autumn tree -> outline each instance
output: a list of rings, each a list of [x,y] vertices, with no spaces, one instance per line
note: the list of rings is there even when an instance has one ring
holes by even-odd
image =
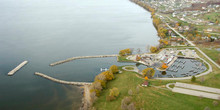
[[[119,88],[113,87],[115,88],[110,89],[110,93],[109,96],[111,97],[115,97],[113,98],[118,97],[119,93],[120,93],[118,89]]]
[[[161,67],[164,69],[166,69],[168,67],[166,63],[163,63]]]
[[[115,88],[110,89],[110,96],[115,96],[116,98],[119,94],[119,92],[118,88],[114,87]]]
[[[163,46],[164,45],[168,45],[169,44],[167,40],[161,39],[159,41],[161,46],[162,45]]]
[[[153,18],[153,24],[158,31],[158,28],[161,23],[161,19],[157,17],[155,15],[151,17]]]
[[[98,80],[104,80],[102,81],[106,80],[106,78],[104,74],[102,73],[100,74],[95,77],[95,81]]]
[[[155,70],[152,68],[147,68],[142,71],[142,75],[145,77],[146,76],[149,78],[153,77],[155,73]]]
[[[193,33],[192,35],[191,33],[187,35],[187,38],[190,40],[194,40]]]
[[[100,96],[100,93],[102,89],[101,83],[96,81],[95,82],[94,81],[92,85],[91,85],[89,89],[90,89],[90,93],[91,93],[95,92],[96,94],[96,96]]]
[[[95,77],[95,81],[100,82],[102,87],[105,88],[106,88],[106,84],[107,80],[105,75],[103,74],[105,73],[102,73],[100,74]]]
[[[118,73],[119,71],[117,66],[116,65],[112,65],[109,70],[114,74]]]
[[[120,56],[124,56],[132,54],[132,52],[130,48],[122,50],[120,50],[119,54]]]
[[[107,82],[109,80],[113,80],[114,78],[114,77],[113,73],[109,71],[106,71],[102,73],[105,75]]]
[[[122,100],[121,105],[121,109],[124,110],[135,110],[135,106],[131,99],[131,97],[126,97]]]
[[[150,51],[153,53],[157,52],[157,47],[151,46]]]

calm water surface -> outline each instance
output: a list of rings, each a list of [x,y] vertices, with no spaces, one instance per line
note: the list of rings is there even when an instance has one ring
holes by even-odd
[[[82,96],[78,87],[59,84],[53,82],[34,75],[34,72],[41,72],[53,77],[65,80],[74,81],[85,81],[89,82],[93,81],[95,75],[100,74],[100,68],[107,68],[113,64],[122,65],[126,65],[123,63],[117,63],[116,58],[86,59],[78,60],[53,67],[48,66],[50,63],[71,57],[78,56],[108,54],[117,54],[119,50],[126,48],[143,48],[148,44],[151,45],[156,45],[158,40],[157,33],[152,24],[150,13],[138,6],[126,0],[0,0],[0,84],[0,110],[69,110],[79,108]],[[30,63],[20,70],[12,77],[7,76],[8,72],[24,60],[28,60]]]

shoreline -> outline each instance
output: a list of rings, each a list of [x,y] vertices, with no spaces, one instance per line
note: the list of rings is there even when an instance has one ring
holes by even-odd
[[[89,87],[88,86],[90,85],[85,85],[81,88],[83,88],[83,96],[81,106],[79,109],[80,110],[88,110],[90,106],[90,102],[89,104],[90,100],[89,98],[90,96],[90,92],[88,91]],[[56,62],[49,65],[51,66],[55,66],[55,65],[67,62],[74,60],[75,60],[74,56],[71,60],[71,58],[69,59],[65,59],[67,60],[69,61],[62,60],[64,61]],[[136,4],[141,7],[145,9],[146,11],[151,13],[151,11],[150,11],[146,9],[142,6],[141,6],[134,1],[135,0],[129,0],[130,2]],[[151,22],[152,22],[155,29],[156,29],[158,35],[158,31],[156,27],[153,22],[152,14],[151,14],[151,18],[152,18]],[[114,56],[117,57],[117,62],[122,62],[124,61],[119,61],[118,55]],[[130,61],[126,61],[124,62],[128,62]],[[159,35],[158,37],[160,38]],[[138,61],[137,63],[139,63]]]

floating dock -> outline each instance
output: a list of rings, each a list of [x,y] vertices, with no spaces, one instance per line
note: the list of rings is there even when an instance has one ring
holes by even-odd
[[[24,61],[15,68],[8,73],[9,76],[12,76],[13,75],[20,69],[28,63],[28,61]]]
[[[116,57],[119,55],[98,55],[96,56],[82,56],[69,58],[65,60],[60,61],[53,63],[50,64],[50,66],[54,66],[57,65],[68,62],[74,60],[79,59],[83,59],[94,58],[98,58],[111,57]]]
[[[57,79],[46,75],[42,73],[36,72],[35,71],[35,75],[37,75],[50,80],[58,83],[72,85],[82,86],[85,85],[90,85],[93,83],[83,82],[78,82],[66,81]]]

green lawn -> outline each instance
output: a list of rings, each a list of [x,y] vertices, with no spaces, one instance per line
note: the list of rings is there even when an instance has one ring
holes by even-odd
[[[125,67],[125,69],[130,70],[134,70],[134,68],[132,67]]]
[[[125,96],[129,96],[128,94],[128,90],[132,90],[134,94],[134,95],[130,96],[132,97],[132,101],[135,102],[135,105],[137,109],[144,108],[144,110],[158,110],[162,109],[175,110],[203,110],[207,105],[212,110],[216,110],[220,109],[220,106],[215,106],[212,104],[213,100],[205,98],[201,98],[177,93],[174,93],[164,87],[164,85],[170,82],[176,82],[174,81],[168,81],[154,80],[150,80],[150,81],[152,85],[161,86],[161,88],[149,87],[146,88],[142,87],[140,88],[140,92],[136,94],[136,87],[144,81],[143,79],[136,77],[136,73],[123,71],[124,72],[120,74],[116,74],[116,79],[108,83],[107,86],[108,89],[103,90],[102,94],[94,104],[94,107],[98,110],[120,110],[121,108],[121,101]],[[109,89],[115,87],[119,89],[120,93],[119,97],[115,100],[110,102],[106,101],[106,96],[109,95]],[[187,81],[182,81],[185,82],[189,82]]]
[[[125,58],[128,56],[118,56],[118,62],[132,62],[132,60],[129,60]]]
[[[201,52],[200,54],[196,49],[197,54],[202,58],[205,60],[212,66],[213,72],[212,72],[207,75],[203,76],[199,78],[198,78],[196,83],[199,84],[206,86],[214,87],[219,88],[220,88],[220,69],[218,68],[206,58],[202,55],[201,56]],[[202,77],[206,80],[204,82],[200,82],[200,81]]]
[[[208,13],[202,16],[205,20],[211,21],[215,23],[216,20],[220,21],[220,13],[214,12],[210,13]]]
[[[218,59],[220,54],[220,51],[218,51],[215,49],[204,48],[200,48],[206,55],[207,53],[207,57],[208,55],[213,61],[217,62]]]

